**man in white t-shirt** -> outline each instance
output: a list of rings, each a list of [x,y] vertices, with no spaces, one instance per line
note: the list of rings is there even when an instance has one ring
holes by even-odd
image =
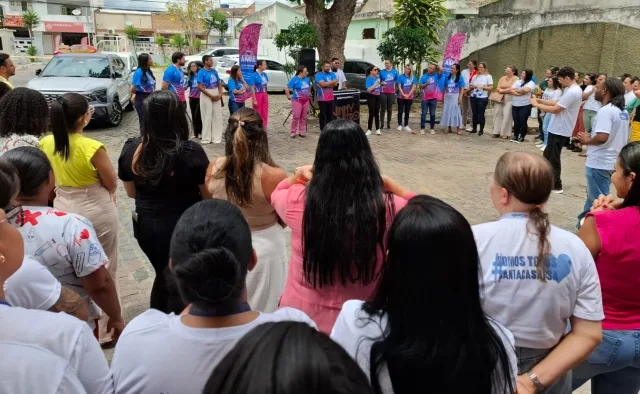
[[[583,90],[575,83],[575,70],[570,67],[564,67],[558,71],[557,76],[564,89],[563,93],[559,101],[554,104],[548,101],[535,98],[531,98],[531,104],[540,110],[552,114],[548,129],[548,140],[544,153],[544,157],[552,164],[554,175],[554,184],[552,192],[558,194],[563,193],[561,177],[561,153],[564,146],[569,143],[577,120],[582,100]]]
[[[633,90],[633,81],[634,77],[632,75],[628,74],[623,74],[620,78],[623,84],[625,89],[624,98],[625,102],[625,106],[630,104],[635,98],[635,94]]]
[[[341,66],[340,60],[337,58],[333,58],[331,62],[331,70],[335,73],[338,80],[338,85],[337,90],[346,89],[348,88],[347,84],[347,80],[345,75],[342,69],[340,69],[340,64]]]
[[[629,115],[625,109],[624,86],[619,79],[609,77],[602,84],[598,83],[595,88],[595,99],[603,105],[597,112],[591,133],[580,133],[577,137],[582,144],[587,146],[587,159],[585,165],[586,186],[587,192],[586,202],[583,211],[578,217],[578,223],[576,227],[580,227],[580,222],[590,210],[593,201],[601,195],[608,195],[610,191],[611,177],[614,171],[616,161],[621,149],[628,143],[630,128]]]

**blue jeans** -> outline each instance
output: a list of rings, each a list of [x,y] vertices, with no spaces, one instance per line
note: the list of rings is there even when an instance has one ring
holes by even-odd
[[[591,394],[637,394],[640,390],[640,330],[630,331],[624,331],[604,330],[602,342],[581,365],[574,368],[572,386],[575,390],[591,379]]]
[[[586,186],[587,195],[585,204],[583,210],[583,212],[578,215],[578,221],[577,228],[580,228],[580,222],[587,214],[590,210],[593,204],[593,201],[601,195],[608,195],[610,191],[611,177],[613,171],[608,170],[596,169],[585,166]]]
[[[430,128],[433,129],[435,128],[436,119],[436,115],[437,99],[431,99],[429,100],[425,100],[421,101],[421,117],[420,128],[423,129],[425,128],[426,122],[427,111],[429,111],[430,117]]]
[[[546,113],[543,120],[544,141],[544,143],[545,147],[547,145],[548,137],[548,128],[552,114],[550,113]]]
[[[529,372],[532,368],[543,360],[554,349],[537,349],[517,347],[515,349],[516,356],[518,360],[518,374],[523,374]],[[567,374],[561,377],[552,385],[543,392],[546,394],[571,394],[571,370]]]
[[[229,107],[230,115],[232,115],[239,110],[239,109],[244,107],[245,106],[244,102],[240,103],[235,102],[235,101],[230,99],[229,102]]]

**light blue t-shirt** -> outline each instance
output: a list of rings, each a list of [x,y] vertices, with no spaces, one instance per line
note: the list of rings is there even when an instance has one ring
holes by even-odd
[[[150,93],[155,92],[156,82],[153,76],[150,71],[146,71],[146,82],[143,81],[144,71],[139,67],[134,73],[132,79],[132,85],[136,87],[136,93]]]
[[[293,92],[292,97],[294,100],[303,101],[308,101],[310,98],[310,79],[307,77],[301,78],[298,76],[294,76],[287,85],[290,90],[291,88]]]
[[[398,71],[395,69],[388,71],[385,69],[380,69],[380,80],[385,83],[382,86],[382,93],[391,94],[395,93],[395,87],[398,75]]]
[[[368,89],[376,84],[380,79],[376,77],[369,76],[366,78],[366,82],[365,87]],[[376,95],[380,95],[381,91],[381,88],[380,83],[375,89],[369,92],[369,94]]]
[[[235,90],[242,90],[244,86],[244,81],[240,79],[235,81],[233,78],[229,78],[227,85],[229,92],[229,100],[239,103],[246,102],[248,91],[241,95],[235,94],[232,92]]]
[[[203,68],[203,69],[199,70],[197,76],[197,83],[202,84],[205,89],[217,89],[220,81],[219,76],[216,70],[214,69],[207,70]]]
[[[163,77],[163,81],[169,83],[169,90],[174,92],[180,97],[181,101],[185,101],[185,77],[184,72],[174,65],[170,65],[165,71]]]
[[[407,94],[411,93],[407,99],[414,100],[414,93],[412,90],[413,85],[417,85],[418,82],[416,76],[406,76],[404,73],[397,78],[397,83],[400,87],[403,93]],[[398,91],[398,98],[404,99]]]
[[[260,93],[267,92],[267,88],[269,80],[268,74],[264,73],[260,73],[256,71],[252,75],[248,81],[250,86],[255,86],[255,93]]]
[[[318,84],[317,91],[318,101],[334,101],[334,87],[320,87]],[[318,72],[315,77],[316,84],[318,83],[322,81],[326,82],[330,82],[338,79],[337,78],[336,74],[332,72],[326,73],[322,72]]]

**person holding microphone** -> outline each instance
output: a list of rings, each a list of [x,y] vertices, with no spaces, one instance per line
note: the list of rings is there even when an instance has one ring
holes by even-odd
[[[381,80],[379,76],[379,70],[377,66],[372,66],[368,69],[365,87],[366,87],[368,93],[367,100],[369,113],[368,122],[368,128],[366,134],[368,137],[372,134],[371,130],[375,119],[375,135],[381,135],[380,124],[380,119],[379,115],[380,111]]]

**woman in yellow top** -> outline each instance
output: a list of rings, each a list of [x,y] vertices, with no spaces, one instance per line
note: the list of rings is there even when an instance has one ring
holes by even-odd
[[[64,212],[70,212],[84,216],[91,221],[109,261],[106,266],[117,286],[118,215],[115,203],[115,194],[117,186],[117,176],[103,144],[83,135],[83,131],[91,119],[94,110],[84,97],[75,93],[67,93],[50,102],[50,123],[53,135],[45,136],[40,142],[40,148],[47,156],[52,165],[56,180],[56,196],[53,207]],[[108,317],[104,316],[99,323],[100,343],[112,341],[111,333],[106,332]],[[92,259],[91,254],[86,259]]]

